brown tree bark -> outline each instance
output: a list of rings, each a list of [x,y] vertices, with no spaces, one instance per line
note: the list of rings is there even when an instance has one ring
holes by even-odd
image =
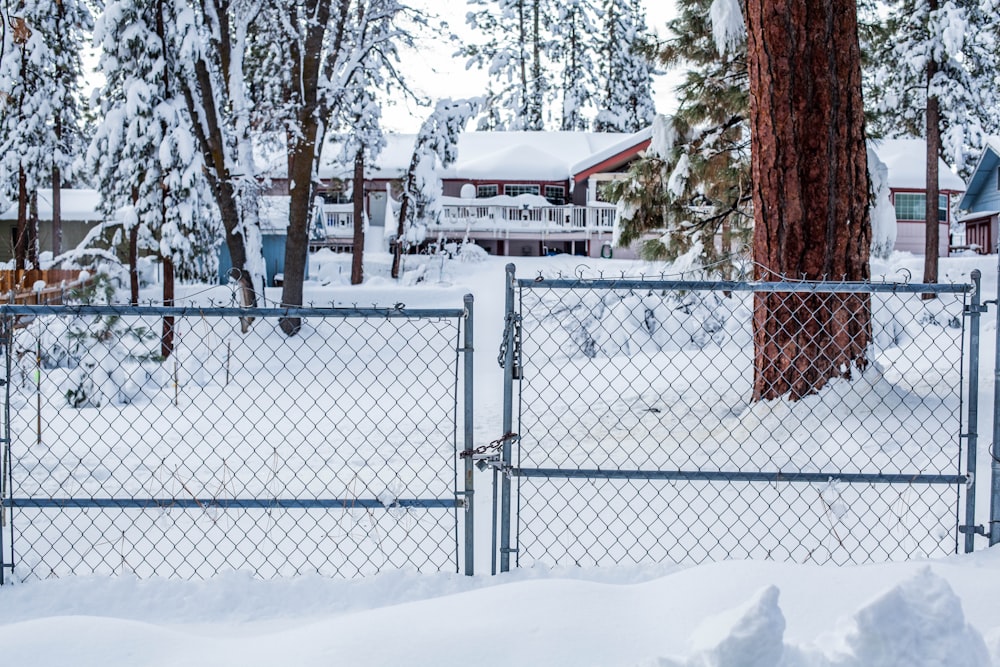
[[[163,304],[166,308],[174,306],[175,293],[174,266],[171,257],[162,257],[163,275]],[[174,317],[170,316],[165,316],[162,321],[161,344],[161,357],[165,359],[169,357],[172,353],[174,348]]]
[[[871,231],[868,213],[868,185],[856,5],[855,0],[749,0],[747,4],[748,50],[751,99],[752,193],[755,219],[754,258],[758,265],[758,280],[774,282],[786,280],[868,280],[870,273],[868,258]],[[833,377],[850,377],[853,369],[864,369],[870,333],[870,304],[865,295],[757,292],[753,321],[755,354],[754,401],[788,396],[792,401],[818,391]]]
[[[351,273],[351,285],[357,285],[363,283],[363,253],[365,240],[363,223],[364,213],[364,149],[360,147],[355,156],[352,194],[354,227],[353,232],[352,266]]]
[[[28,200],[27,181],[27,175],[22,165],[18,173],[18,205],[17,222],[14,243],[15,270],[25,270],[27,251],[27,228],[28,224],[27,215]]]
[[[26,228],[26,246],[27,250],[26,263],[26,268],[32,269],[36,269],[40,268],[39,261],[39,244],[38,233],[39,229],[38,196],[37,189],[30,191],[29,198],[28,216]]]
[[[926,72],[928,91],[926,106],[926,190],[925,213],[925,255],[923,279],[925,283],[936,283],[938,276],[939,228],[938,210],[939,188],[939,157],[941,144],[940,131],[940,115],[938,98],[929,94],[932,81],[937,72],[938,64],[933,60],[929,60]],[[930,11],[937,11],[937,0],[930,0]],[[933,294],[927,293],[923,298],[933,298]]]
[[[57,257],[61,253],[62,241],[61,206],[61,169],[57,166],[53,166],[52,171],[52,249],[53,257]],[[60,123],[57,118],[57,125]]]
[[[283,306],[301,306],[303,302],[303,291],[308,251],[310,213],[313,203],[313,169],[317,143],[322,141],[320,130],[321,123],[327,121],[328,109],[321,109],[318,86],[321,67],[330,65],[326,60],[325,41],[330,40],[330,53],[339,53],[350,8],[348,0],[325,1],[321,0],[309,0],[302,9],[305,28],[301,41],[293,40],[289,43],[291,80],[297,82],[296,134],[288,134],[288,144],[291,157],[289,172],[290,185],[289,222],[286,239],[284,274],[281,302]],[[280,328],[289,336],[297,334],[302,326],[300,318],[286,317],[280,319]],[[336,11],[339,17],[337,34],[327,34],[327,27],[332,11]],[[292,25],[298,25],[298,17],[293,15],[290,19]]]

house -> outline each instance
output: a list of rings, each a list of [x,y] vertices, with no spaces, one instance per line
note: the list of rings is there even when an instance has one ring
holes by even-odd
[[[613,158],[624,152],[634,159],[649,142],[650,130],[633,135],[617,133],[564,132],[470,132],[459,135],[457,161],[446,169],[438,170],[443,192],[440,219],[428,228],[428,241],[470,239],[494,255],[533,256],[555,253],[597,256],[610,245],[617,216],[615,204],[600,201],[593,188],[604,165],[601,160],[591,163],[595,156]],[[387,144],[373,165],[367,165],[364,188],[365,208],[371,227],[367,236],[385,237],[385,225],[394,225],[394,209],[390,206],[400,191],[400,183],[409,165],[416,135],[388,135]],[[325,202],[321,213],[327,238],[312,245],[348,252],[353,247],[353,209],[350,203],[352,165],[339,161],[340,148],[330,143],[324,149],[319,172],[319,194]],[[268,194],[278,196],[288,193],[283,161],[275,160],[269,174],[272,186]],[[620,158],[613,163],[621,169],[628,163]]]
[[[1000,137],[990,137],[987,141],[982,154],[971,175],[964,195],[958,205],[959,209],[966,212],[958,220],[965,226],[965,245],[972,247],[983,253],[993,253],[997,251],[997,244],[1000,237],[1000,226],[997,221],[1000,216]]]
[[[922,139],[887,139],[873,142],[873,146],[880,159],[887,165],[891,200],[895,208],[897,224],[897,235],[894,250],[909,252],[920,255],[925,253],[926,226],[925,222],[926,182],[926,142]],[[965,183],[944,161],[939,159],[939,256],[948,256],[950,232],[952,220],[950,200],[965,191]]]
[[[428,230],[429,240],[473,240],[493,255],[534,256],[555,252],[595,256],[635,257],[635,252],[610,247],[617,219],[617,206],[603,200],[602,184],[624,177],[629,164],[643,153],[651,142],[651,128],[632,134],[601,134],[577,132],[468,132],[460,135],[457,162],[440,172],[444,193],[441,219]],[[875,150],[888,168],[890,195],[897,217],[896,249],[923,255],[925,248],[925,141],[918,139],[894,139],[875,142]],[[388,201],[398,193],[398,183],[407,168],[414,135],[393,135],[375,166],[367,172],[365,187],[366,210],[379,238],[383,237]],[[349,168],[325,159],[320,172],[329,246],[345,251],[352,247],[353,215],[348,196]],[[965,190],[964,182],[941,160],[939,166],[940,255],[947,256],[952,218],[950,200]],[[279,174],[273,178],[280,190],[284,178]],[[323,155],[336,155],[338,151],[332,148]]]
[[[92,227],[103,220],[103,214],[99,211],[100,195],[95,189],[62,189],[60,193],[60,206],[62,226],[62,251],[76,247],[81,242]],[[37,204],[39,224],[38,231],[39,250],[51,252],[53,248],[52,234],[53,202],[51,189],[38,189],[37,194]],[[0,212],[0,262],[7,262],[13,259],[16,237],[18,208],[16,204]]]

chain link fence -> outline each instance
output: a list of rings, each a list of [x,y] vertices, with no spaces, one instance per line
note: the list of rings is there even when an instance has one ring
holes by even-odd
[[[89,573],[201,578],[227,570],[248,570],[263,578],[309,572],[351,577],[386,569],[458,570],[466,490],[457,466],[460,424],[471,412],[471,383],[460,380],[464,327],[471,326],[471,296],[464,308],[429,310],[336,308],[255,310],[248,333],[241,332],[247,311],[231,308],[169,308],[105,306],[0,308],[6,364],[4,494],[9,530],[4,560],[20,580]],[[284,336],[278,324],[286,315],[303,318],[299,335]]]
[[[952,553],[958,548],[962,514],[971,525],[975,458],[966,461],[967,449],[975,450],[975,433],[966,430],[964,368],[978,369],[979,298],[974,285],[831,284],[555,279],[517,279],[509,266],[508,327],[501,359],[507,369],[509,423],[518,436],[502,457],[509,477],[501,499],[500,570],[516,564],[593,565],[666,561],[692,563],[730,558],[756,558],[837,564],[895,560]],[[798,398],[759,399],[775,366],[789,378],[806,377],[818,364],[803,365],[800,354],[832,367],[831,378]],[[864,351],[859,360],[845,364],[830,356],[847,327],[838,318],[846,307],[859,328],[850,341]],[[793,314],[783,328],[766,325],[777,303]],[[762,347],[778,348],[769,370],[754,353]],[[794,332],[791,341],[771,337],[782,328]]]

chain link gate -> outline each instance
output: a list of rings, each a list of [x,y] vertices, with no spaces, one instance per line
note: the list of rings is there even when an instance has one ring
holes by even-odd
[[[459,451],[469,449],[472,435],[472,296],[458,309],[352,308],[265,309],[96,306],[1,306],[0,315],[6,366],[2,492],[5,530],[0,531],[4,568],[21,580],[90,573],[202,578],[230,569],[248,570],[263,578],[309,572],[348,577],[394,568],[473,573],[471,460],[460,470]],[[286,317],[302,318],[302,331],[289,338],[277,326]],[[240,326],[249,315],[254,323],[245,335]]]
[[[973,285],[706,282],[655,280],[518,279],[511,264],[507,269],[507,314],[500,360],[505,372],[504,438],[497,454],[483,461],[503,473],[493,549],[503,572],[514,564],[591,565],[666,561],[692,563],[729,558],[759,558],[836,564],[894,560],[972,550],[974,515],[980,314],[979,271],[973,272]],[[793,295],[806,295],[830,311],[848,299],[864,299],[871,316],[870,359],[866,369],[851,368],[852,380],[832,379],[818,393],[795,400],[751,400],[754,377],[754,314],[764,295]]]

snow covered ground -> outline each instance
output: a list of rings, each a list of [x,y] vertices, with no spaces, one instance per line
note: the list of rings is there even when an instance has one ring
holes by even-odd
[[[841,567],[753,561],[730,561],[691,567],[656,565],[596,569],[531,567],[500,576],[388,572],[355,580],[326,579],[311,575],[262,582],[238,571],[198,582],[120,577],[72,577],[17,584],[0,589],[0,642],[5,660],[14,665],[90,665],[112,667],[139,665],[531,665],[758,666],[1000,665],[1000,550],[988,551],[980,539],[979,552],[930,561]],[[428,266],[423,283],[401,286],[379,277],[356,289],[339,283],[338,272],[325,271],[329,285],[311,284],[306,300],[336,304],[405,303],[408,308],[458,306],[467,291],[476,295],[476,443],[488,442],[500,434],[501,372],[495,361],[502,330],[504,257],[478,263],[447,262]],[[980,424],[980,471],[989,471],[987,451],[991,431],[994,313],[984,318]],[[610,275],[637,268],[630,263],[562,257],[517,260],[519,275],[574,273],[581,263]],[[983,271],[985,299],[996,298],[996,257],[943,260],[941,281],[966,281],[974,267]],[[892,278],[905,269],[919,276],[920,259],[900,255],[872,272]],[[488,530],[477,532],[477,572],[489,572]],[[979,484],[979,523],[986,522],[988,484]],[[479,526],[488,526],[488,503],[479,503]],[[486,474],[476,482],[481,492],[487,488]]]

